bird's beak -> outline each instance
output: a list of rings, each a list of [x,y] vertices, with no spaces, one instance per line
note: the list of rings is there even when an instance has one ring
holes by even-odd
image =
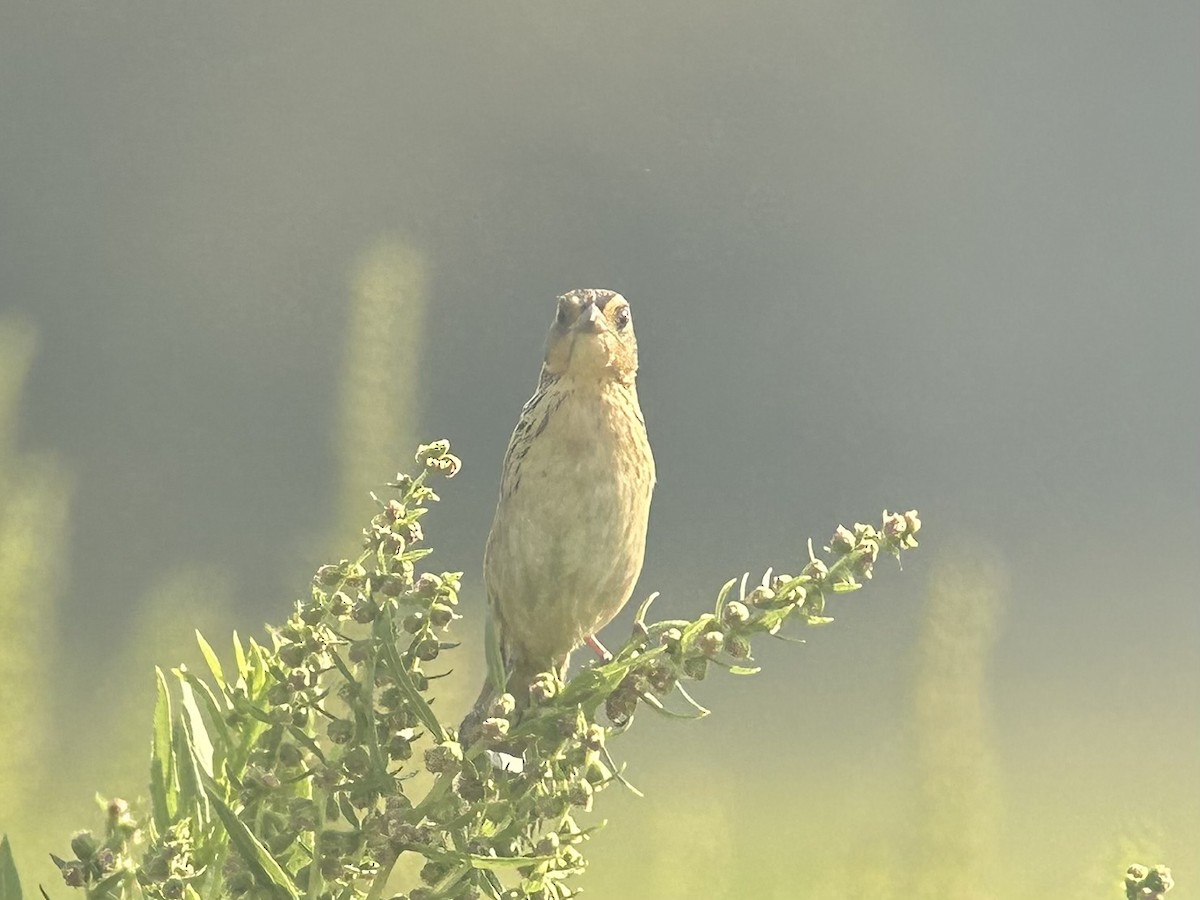
[[[600,309],[593,303],[588,303],[584,310],[580,313],[575,326],[578,331],[589,333],[597,333],[601,331],[604,318]]]

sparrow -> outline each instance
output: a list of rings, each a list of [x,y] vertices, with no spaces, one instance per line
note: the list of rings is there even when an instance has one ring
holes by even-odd
[[[576,289],[559,297],[536,390],[523,409],[504,456],[499,499],[485,549],[484,580],[490,614],[504,669],[505,687],[521,708],[528,703],[530,683],[543,671],[564,677],[570,653],[610,622],[629,600],[643,565],[649,513],[656,472],[636,389],[638,354],[629,302],[611,290]],[[469,732],[483,720],[500,689],[491,675],[460,732]]]

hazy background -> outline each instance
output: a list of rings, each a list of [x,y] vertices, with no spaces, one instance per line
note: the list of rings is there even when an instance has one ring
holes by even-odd
[[[317,563],[343,552],[359,526],[364,493],[409,464],[415,440],[447,436],[467,465],[427,523],[437,567],[467,571],[465,647],[449,704],[464,706],[478,676],[479,570],[507,437],[534,383],[555,294],[579,285],[620,289],[633,303],[642,355],[640,390],[660,473],[640,594],[661,589],[663,613],[707,607],[720,582],[747,569],[798,568],[804,541],[890,508],[922,510],[922,548],[901,573],[882,563],[871,590],[836,603],[837,622],[802,646],[763,646],[763,676],[698,686],[714,717],[688,726],[643,715],[615,749],[646,798],[609,790],[597,804],[611,826],[593,841],[587,888],[599,897],[1105,897],[1129,861],[1172,863],[1182,899],[1200,897],[1200,553],[1200,357],[1200,6],[1194,3],[503,2],[341,4],[8,2],[0,13],[0,829],[10,833],[28,881],[57,882],[45,852],[64,852],[71,829],[100,824],[92,793],[143,793],[153,664],[188,658],[196,626],[218,644],[283,618]]]

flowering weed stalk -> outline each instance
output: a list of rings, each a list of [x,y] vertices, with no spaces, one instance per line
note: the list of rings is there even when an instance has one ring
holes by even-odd
[[[469,747],[434,709],[431,690],[445,673],[441,657],[456,646],[447,636],[456,619],[462,572],[417,572],[427,554],[421,520],[437,496],[428,483],[433,476],[453,477],[461,465],[444,440],[418,448],[419,475],[398,476],[365,533],[360,556],[318,568],[308,594],[266,643],[233,641],[237,670],[227,674],[204,637],[198,639],[209,670],[203,677],[185,668],[158,674],[148,809],[135,814],[123,800],[107,801],[104,836],[81,832],[71,842],[71,859],[56,859],[66,883],[92,898],[175,900],[376,900],[397,887],[405,900],[480,898],[559,900],[574,896],[588,833],[575,816],[592,809],[595,794],[619,780],[606,746],[611,738],[628,728],[641,704],[670,715],[705,715],[683,687],[719,668],[738,675],[753,674],[753,638],[778,635],[787,624],[825,625],[828,598],[863,587],[881,554],[897,557],[917,546],[918,513],[884,513],[881,524],[837,528],[822,557],[812,550],[797,575],[767,573],[751,588],[746,577],[724,584],[711,611],[690,620],[649,621],[652,597],[639,608],[631,638],[605,662],[585,669],[565,683],[547,672],[534,683],[528,706],[500,695]],[[418,884],[387,886],[402,853],[422,857]],[[669,712],[678,694],[689,712]]]

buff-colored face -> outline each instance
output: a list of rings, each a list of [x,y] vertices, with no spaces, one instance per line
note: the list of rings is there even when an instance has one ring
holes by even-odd
[[[555,319],[547,339],[545,362],[546,373],[556,377],[568,374],[579,377],[611,378],[626,383],[633,382],[637,369],[637,348],[629,305],[623,296],[612,291],[595,289],[577,289],[559,297]]]

